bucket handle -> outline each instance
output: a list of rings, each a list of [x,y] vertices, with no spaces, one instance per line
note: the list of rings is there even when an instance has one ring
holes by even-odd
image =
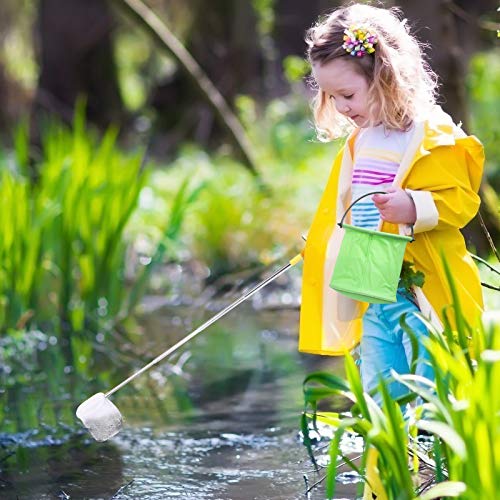
[[[359,197],[351,203],[344,213],[338,225],[341,229],[343,226],[344,220],[348,213],[354,205],[362,199],[368,196],[376,194],[387,194],[387,192],[383,191],[372,191],[374,192],[369,192]],[[415,241],[414,240],[414,229],[413,225],[410,226],[411,232],[411,242]]]

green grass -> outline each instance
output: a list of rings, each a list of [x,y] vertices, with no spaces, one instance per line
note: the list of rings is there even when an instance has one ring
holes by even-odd
[[[139,198],[148,178],[149,170],[142,167],[142,152],[127,154],[121,152],[116,144],[117,129],[109,129],[100,140],[86,129],[83,110],[80,106],[71,130],[55,123],[48,123],[44,130],[40,160],[32,165],[28,163],[28,139],[25,126],[21,126],[16,134],[14,155],[4,154],[0,159],[0,193],[4,210],[0,223],[0,331],[29,323],[62,333],[82,331],[89,327],[94,331],[104,328],[118,317],[126,317],[139,300],[152,269],[170,249],[179,235],[186,209],[197,197],[203,186],[192,187],[193,183],[181,182],[169,208],[158,227],[160,238],[152,252],[150,262],[136,276],[136,287],[128,286],[125,280],[127,254],[131,241],[126,228],[138,205]]]

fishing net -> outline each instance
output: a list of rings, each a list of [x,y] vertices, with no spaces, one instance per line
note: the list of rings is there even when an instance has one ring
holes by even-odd
[[[77,408],[76,415],[82,422],[89,431],[95,440],[100,441],[106,441],[115,435],[121,430],[123,421],[121,414],[117,407],[102,393],[97,393],[85,401]]]

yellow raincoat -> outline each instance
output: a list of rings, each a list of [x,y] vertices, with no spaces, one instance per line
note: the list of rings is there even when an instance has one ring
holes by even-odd
[[[399,167],[393,186],[405,189],[413,198],[416,208],[415,241],[407,245],[405,259],[414,262],[414,268],[425,273],[425,285],[414,290],[421,310],[438,329],[442,327],[443,309],[450,305],[452,300],[441,258],[443,251],[454,276],[462,310],[469,322],[479,317],[483,307],[481,287],[477,268],[467,252],[464,239],[459,230],[477,214],[480,202],[478,194],[484,162],[483,147],[476,137],[467,135],[437,106],[430,118],[415,124],[412,138]],[[344,231],[335,225],[351,202],[352,152],[357,130],[355,130],[337,156],[308,235],[304,255],[304,260],[299,345],[299,351],[327,355],[340,355],[353,348],[360,340],[362,333],[362,318],[368,304],[350,299],[331,289],[329,283]],[[408,226],[383,222],[379,229],[386,232],[408,234]]]

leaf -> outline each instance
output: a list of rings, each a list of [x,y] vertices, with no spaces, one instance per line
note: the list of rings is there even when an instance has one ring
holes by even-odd
[[[414,263],[406,260],[404,260],[402,266],[400,277],[401,284],[406,290],[410,291],[413,285],[414,286],[421,288],[423,287],[425,280],[425,274],[421,271],[416,271],[413,269]]]
[[[303,443],[306,448],[309,457],[316,471],[318,470],[318,465],[312,450],[312,443],[309,435],[308,418],[305,412],[301,416],[301,429],[303,436]]]
[[[340,391],[349,391],[350,388],[346,381],[339,377],[328,372],[318,371],[310,374],[304,379],[303,386],[310,383],[314,383],[323,385],[331,389],[334,389]]]
[[[434,460],[436,465],[434,469],[436,472],[436,482],[442,482],[445,476],[443,472],[445,468],[445,464],[443,459],[442,446],[443,448],[442,442],[438,439],[434,439],[433,444]]]
[[[326,495],[328,499],[332,499],[335,493],[336,479],[337,465],[337,457],[339,453],[340,445],[341,438],[344,432],[344,428],[340,427],[336,431],[333,439],[330,444],[329,450],[330,462],[327,468],[326,485]]]
[[[318,421],[336,428],[338,427],[341,421],[345,420],[346,419],[341,419],[338,412],[320,412],[322,413],[317,413],[316,416],[317,421]],[[312,418],[312,415],[308,414],[307,415]]]
[[[304,397],[307,403],[310,403],[331,397],[338,393],[334,390],[328,388],[324,388],[312,387],[314,388],[304,389]]]
[[[455,281],[449,265],[443,250],[441,256],[442,261],[452,296],[452,300],[455,322],[459,345],[463,350],[470,370],[473,371],[472,361],[469,352],[469,342],[468,338],[470,337],[471,328],[466,319],[462,309]]]
[[[418,500],[430,500],[443,497],[457,497],[462,494],[467,490],[465,483],[456,481],[446,481],[437,484],[428,490],[418,497]]]
[[[347,354],[345,358],[345,368],[350,388],[355,397],[356,402],[363,417],[367,419],[367,420],[371,420],[370,414],[362,385],[361,379],[359,373],[359,371],[351,355]]]
[[[467,451],[465,443],[459,434],[450,426],[442,422],[434,421],[427,421],[423,420],[415,423],[418,428],[434,434],[444,441],[457,456],[462,460],[466,460],[467,456]]]
[[[399,374],[393,370],[391,370],[391,376],[397,381],[403,384],[412,391],[417,394],[425,401],[434,405],[441,414],[444,419],[451,421],[449,405],[451,406],[447,400],[448,408],[444,403],[436,394],[436,384],[423,376],[409,374],[403,375]],[[425,389],[424,386],[428,387],[430,390]]]

